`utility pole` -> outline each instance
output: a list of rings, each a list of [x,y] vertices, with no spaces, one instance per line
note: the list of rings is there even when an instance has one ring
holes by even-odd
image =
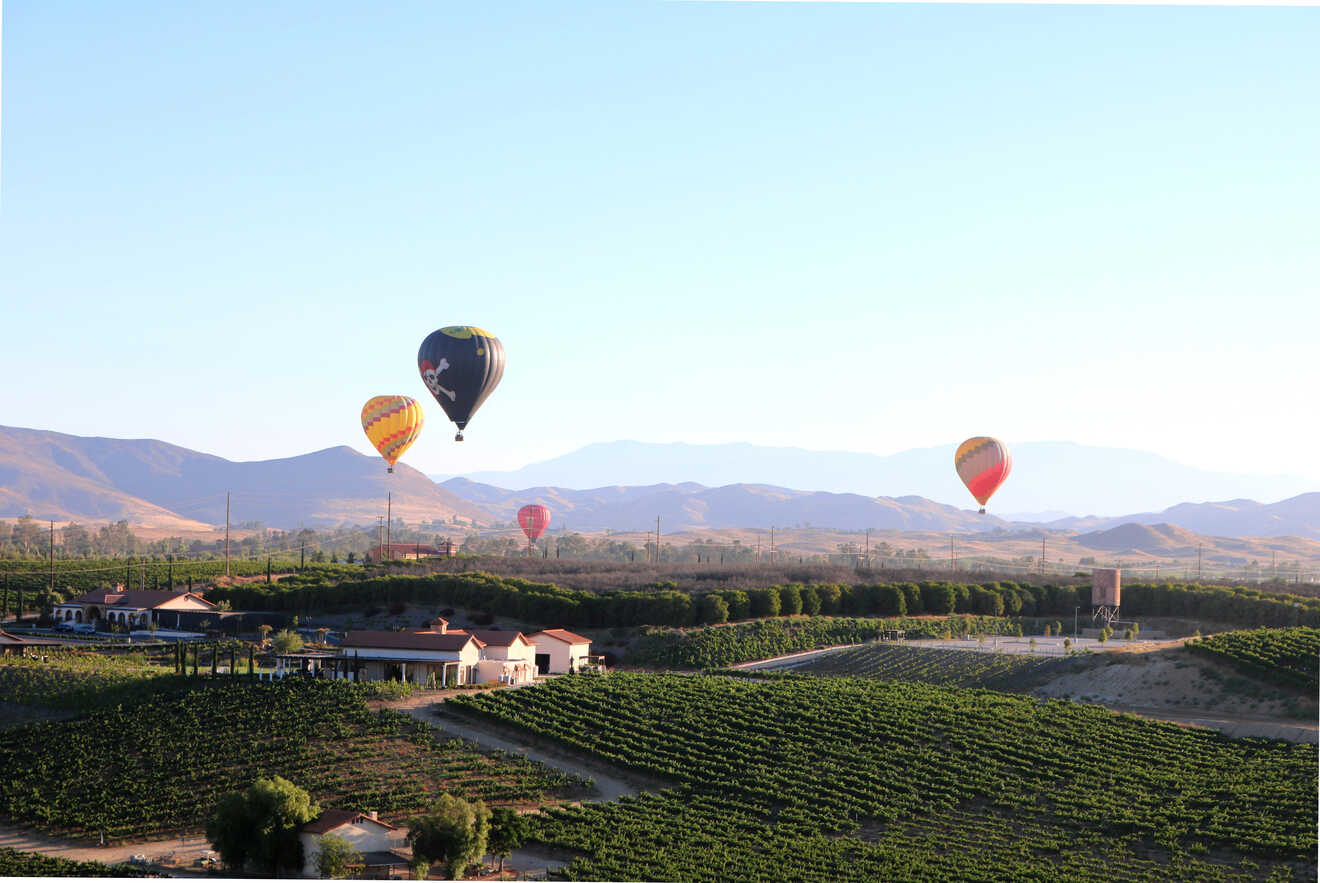
[[[1040,571],[1041,576],[1043,577],[1045,573],[1046,559],[1046,543],[1045,538],[1042,538],[1041,546]]]
[[[655,561],[656,565],[660,563],[661,545],[661,519],[659,514],[656,519],[656,540]]]
[[[387,494],[387,511],[386,524],[385,545],[388,556],[392,561],[391,537],[392,501],[392,491]]]
[[[53,596],[55,585],[55,573],[53,553],[54,541],[54,536],[53,519],[50,523],[49,546],[49,564],[50,570],[49,591]]]
[[[772,566],[774,563],[774,527],[771,525],[769,537],[769,562]]]
[[[1203,544],[1198,544],[1197,561],[1197,582],[1200,583],[1202,576],[1202,556]]]
[[[956,570],[956,565],[955,542],[954,537],[951,533],[950,538],[950,567],[951,571]]]
[[[870,560],[869,545],[871,530],[869,527],[866,532],[865,557],[866,565],[867,569],[870,570]]]
[[[384,528],[383,523],[383,516],[378,516],[378,563],[383,560],[383,532]]]
[[[230,526],[230,492],[226,492],[226,513],[225,536],[225,576],[230,577],[230,542],[229,538]]]

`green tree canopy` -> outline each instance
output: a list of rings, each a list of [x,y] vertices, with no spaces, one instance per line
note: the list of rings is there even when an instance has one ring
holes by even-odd
[[[408,839],[414,853],[413,870],[418,879],[423,879],[431,864],[438,861],[444,864],[446,878],[459,880],[469,867],[487,852],[491,813],[482,801],[469,802],[446,793],[441,795],[426,814],[410,821]]]
[[[276,651],[280,653],[295,653],[303,648],[303,640],[298,633],[289,629],[285,629],[277,632],[273,639],[273,644]]]
[[[317,838],[316,842],[319,849],[316,860],[317,872],[322,879],[341,879],[348,876],[350,867],[361,862],[361,856],[347,839],[332,835],[324,835]]]
[[[495,808],[491,813],[488,851],[499,858],[499,871],[502,878],[504,861],[531,835],[532,827],[528,819],[514,810],[506,808]]]
[[[233,793],[222,798],[207,828],[207,837],[228,867],[241,870],[250,865],[260,872],[273,875],[282,871],[295,873],[302,870],[304,860],[302,846],[298,838],[298,828],[320,815],[320,809],[311,799],[307,791],[280,777],[258,778],[244,793]]]

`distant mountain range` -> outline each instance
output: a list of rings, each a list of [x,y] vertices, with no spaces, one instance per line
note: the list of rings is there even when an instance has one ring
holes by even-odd
[[[568,523],[574,530],[639,529],[661,518],[662,528],[680,529],[815,526],[843,529],[980,531],[1006,526],[1006,521],[916,497],[891,498],[794,490],[766,485],[739,484],[713,488],[694,483],[664,484],[640,487],[605,487],[582,491],[553,487],[542,487],[511,491],[457,477],[444,482],[442,486],[498,515],[501,520],[512,521],[519,506],[536,502],[551,508],[556,528]]]
[[[225,522],[225,492],[230,492],[232,522],[260,521],[273,528],[371,523],[384,510],[387,491],[393,493],[393,513],[410,521],[461,519],[480,523],[491,519],[486,511],[442,488],[413,468],[401,465],[389,476],[382,461],[341,446],[290,458],[239,463],[158,441],[80,437],[38,430],[0,427],[0,518],[29,514],[39,519],[99,521],[125,519],[146,526],[194,531]]]
[[[1320,492],[1302,493],[1268,505],[1244,499],[1207,503],[1183,503],[1134,515],[1055,518],[1045,523],[1026,523],[994,514],[1014,510],[995,506],[983,517],[964,505],[952,505],[920,496],[791,489],[759,481],[711,486],[693,481],[632,486],[602,485],[586,491],[545,484],[514,490],[469,478],[452,478],[439,485],[405,464],[388,476],[381,461],[343,446],[278,460],[236,462],[158,441],[88,438],[38,430],[0,427],[0,519],[28,514],[40,519],[96,521],[126,519],[135,524],[184,532],[224,523],[226,491],[232,496],[231,520],[284,528],[373,523],[390,491],[394,515],[413,523],[443,521],[478,526],[509,524],[519,506],[536,501],[552,508],[552,527],[586,531],[648,529],[659,515],[664,530],[815,527],[855,530],[997,533],[1039,529],[1080,534],[1106,544],[1105,534],[1125,526],[1143,526],[1139,546],[1186,545],[1186,537],[1156,536],[1144,528],[1166,526],[1205,535],[1320,538]],[[748,468],[739,455],[773,468],[779,454],[788,450],[787,460],[806,468],[798,454],[808,454],[826,465],[899,459],[742,446],[650,446],[622,443],[590,447],[612,462],[628,450],[638,457],[639,470],[670,468],[659,455],[693,447],[708,461],[718,449],[734,471]],[[1169,462],[1138,452],[1059,445],[1060,450],[1090,452],[1094,463],[1128,464],[1155,483],[1154,464]],[[1033,465],[1033,446],[1022,446],[1010,483],[1045,468]],[[1171,463],[1169,482],[1179,482],[1188,469]],[[1224,481],[1272,481],[1268,477],[1218,476]],[[920,450],[904,463],[920,464],[933,455]],[[943,470],[953,470],[939,449]],[[1112,542],[1130,539],[1120,532]]]
[[[886,456],[740,444],[689,445],[619,441],[587,445],[577,451],[510,472],[476,472],[461,477],[504,488],[644,486],[693,482],[712,488],[744,483],[896,499],[912,496],[962,508],[973,505],[952,467],[955,444],[906,451]],[[1059,442],[1011,443],[1014,460],[1012,475],[991,501],[991,514],[1038,513],[1022,520],[1051,521],[1068,514],[1114,516],[1125,513],[1156,511],[1181,503],[1239,499],[1278,500],[1320,489],[1320,482],[1294,476],[1218,473],[1186,466],[1148,452]],[[455,476],[431,476],[441,481]]]

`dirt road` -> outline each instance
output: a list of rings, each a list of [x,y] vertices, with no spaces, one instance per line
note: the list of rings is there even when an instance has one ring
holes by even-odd
[[[93,861],[111,865],[128,861],[134,855],[144,855],[150,863],[169,868],[190,868],[196,860],[212,854],[209,842],[200,834],[179,839],[138,842],[103,847],[49,835],[27,828],[9,824],[0,824],[0,847],[43,854],[78,861]]]
[[[557,746],[548,745],[532,736],[516,730],[461,716],[444,710],[443,702],[423,705],[415,704],[398,708],[418,720],[437,729],[485,748],[503,750],[519,754],[557,770],[594,780],[597,795],[583,802],[605,802],[665,787],[662,783],[612,767],[588,756]]]

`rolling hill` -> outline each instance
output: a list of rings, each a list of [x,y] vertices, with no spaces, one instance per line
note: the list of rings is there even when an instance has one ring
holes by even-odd
[[[653,523],[657,515],[669,529],[761,528],[816,525],[841,529],[984,531],[1004,527],[1006,523],[996,518],[914,497],[895,498],[803,491],[758,484],[738,484],[712,488],[693,483],[637,487],[605,487],[582,491],[547,486],[511,491],[461,478],[444,482],[442,486],[511,521],[520,505],[540,502],[552,510],[555,528],[569,522],[574,530],[637,529]]]
[[[272,527],[330,526],[373,522],[384,510],[387,491],[393,494],[393,514],[410,521],[458,520],[482,524],[492,517],[481,507],[438,486],[417,470],[401,465],[389,476],[380,461],[342,446],[290,458],[239,463],[158,441],[80,437],[38,430],[0,427],[0,517],[28,514],[41,519],[126,520],[169,527],[171,518],[182,531],[224,523],[226,491],[231,495],[231,519],[234,523],[260,521]]]
[[[971,499],[955,475],[952,462],[955,445],[910,450],[888,455],[737,444],[659,444],[631,441],[591,444],[568,454],[508,472],[478,472],[463,476],[473,481],[507,488],[641,486],[693,482],[712,487],[740,484],[760,484],[824,492],[894,497],[919,496],[945,505],[970,506]],[[1036,512],[1090,514],[1117,516],[1132,512],[1155,511],[1186,502],[1241,499],[1276,500],[1318,490],[1320,482],[1300,477],[1220,473],[1190,467],[1144,451],[1081,445],[1069,442],[1010,443],[1015,462],[1010,479],[991,502],[991,514]],[[453,476],[432,476],[439,481]]]

